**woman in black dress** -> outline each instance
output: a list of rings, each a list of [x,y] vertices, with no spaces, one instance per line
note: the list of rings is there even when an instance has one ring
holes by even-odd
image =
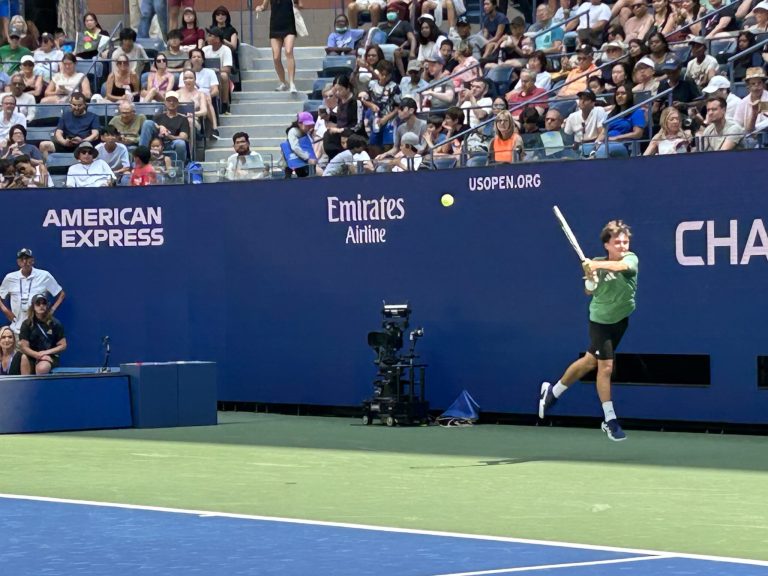
[[[295,62],[293,50],[297,33],[294,15],[294,0],[262,0],[261,5],[254,7],[257,13],[264,11],[267,6],[271,8],[270,23],[270,37],[274,66],[280,82],[276,90],[281,91],[290,90],[294,95],[297,91],[294,80],[295,76]],[[284,50],[287,61],[287,75],[282,63],[281,54]],[[296,0],[296,7],[300,9],[303,7],[300,0]]]

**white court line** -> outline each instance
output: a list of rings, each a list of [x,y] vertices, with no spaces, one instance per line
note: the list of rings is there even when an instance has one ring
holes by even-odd
[[[325,521],[218,512],[104,502],[0,493],[0,498],[114,508],[194,515],[202,516],[289,523],[305,525],[333,527],[385,532],[504,542],[600,551],[617,552],[648,556],[673,557],[718,562],[725,562],[768,567],[768,561],[704,555],[627,548],[519,538],[400,528]]]
[[[539,565],[520,567],[456,573],[437,575],[438,576],[480,576],[496,574],[507,574],[512,573],[565,568],[623,563],[662,559],[667,558],[675,558],[675,555],[669,554],[670,555],[651,556],[647,556],[631,558],[567,563],[546,565]]]

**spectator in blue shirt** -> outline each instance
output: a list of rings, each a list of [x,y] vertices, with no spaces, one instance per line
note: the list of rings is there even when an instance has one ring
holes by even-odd
[[[64,112],[58,123],[57,127],[54,133],[53,143],[57,152],[73,152],[83,142],[93,143],[98,141],[100,133],[100,124],[99,119],[95,114],[88,112],[85,98],[82,93],[74,92],[71,97],[70,104],[70,110]]]
[[[329,34],[325,50],[328,55],[338,55],[353,54],[356,46],[365,33],[362,29],[350,29],[347,17],[343,14],[339,14],[335,20],[335,30]]]
[[[555,23],[553,19],[552,10],[548,4],[541,4],[537,7],[536,14],[537,21],[528,31],[539,34],[534,40],[536,49],[546,54],[557,53],[561,52],[562,45],[565,33],[563,27],[559,27],[549,30]],[[538,33],[545,32],[542,34]]]
[[[646,111],[643,107],[637,109],[628,115],[618,117],[624,112],[634,106],[633,92],[629,86],[623,85],[616,88],[614,95],[616,104],[608,115],[606,124],[600,128],[597,141],[598,147],[595,153],[596,157],[605,158],[609,156],[628,156],[624,142],[639,140],[643,137],[647,124]],[[606,132],[607,130],[608,147],[605,146]]]
[[[488,41],[484,53],[484,58],[488,58],[498,51],[500,42],[505,33],[509,33],[509,22],[508,18],[497,10],[498,0],[483,0],[483,14],[481,20],[481,32],[484,38]]]

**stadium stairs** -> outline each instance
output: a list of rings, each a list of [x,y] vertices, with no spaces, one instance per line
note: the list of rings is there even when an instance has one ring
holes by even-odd
[[[220,140],[211,140],[207,143],[203,165],[207,180],[215,180],[223,160],[233,153],[232,136],[239,131],[246,131],[250,135],[251,149],[260,153],[266,162],[271,155],[275,169],[281,157],[280,144],[286,139],[286,130],[302,109],[308,93],[312,91],[313,83],[322,67],[325,52],[323,47],[295,47],[297,94],[275,91],[278,81],[273,66],[270,48],[241,45],[240,55],[242,91],[233,93],[231,115],[221,115],[219,128]]]

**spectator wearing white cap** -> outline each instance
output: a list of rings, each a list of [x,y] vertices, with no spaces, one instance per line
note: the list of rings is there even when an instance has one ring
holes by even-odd
[[[760,34],[768,32],[768,0],[763,0],[755,5],[752,12],[756,21],[754,25],[748,28],[749,31],[755,34]]]
[[[686,69],[686,78],[692,80],[701,88],[705,87],[716,73],[719,65],[716,59],[707,53],[707,48],[705,39],[700,36],[693,36],[689,40],[692,58],[687,64]]]
[[[644,56],[637,61],[634,67],[634,78],[635,84],[633,87],[633,92],[650,92],[653,96],[658,92],[659,84],[659,80],[654,76],[655,64],[651,58]]]
[[[726,99],[727,104],[726,119],[733,120],[738,106],[742,99],[730,92],[731,82],[723,76],[715,75],[702,90],[706,97],[718,96]]]
[[[20,61],[20,67],[18,72],[21,76],[24,83],[24,91],[29,93],[37,99],[43,98],[44,86],[43,77],[35,71],[35,58],[31,55],[24,55]]]
[[[747,133],[757,130],[761,130],[768,127],[768,90],[766,90],[766,74],[761,67],[753,67],[748,69],[745,79],[749,92],[741,101],[738,106],[734,117],[734,121],[744,127]]]

